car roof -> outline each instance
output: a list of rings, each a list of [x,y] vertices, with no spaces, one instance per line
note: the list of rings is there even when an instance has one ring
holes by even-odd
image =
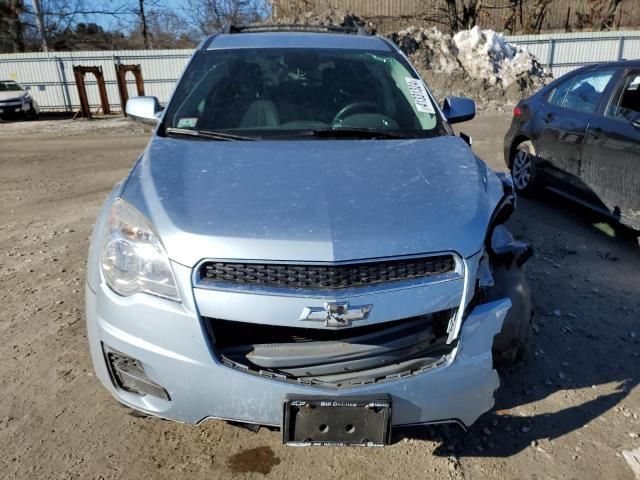
[[[343,34],[339,33],[286,32],[226,33],[212,36],[204,44],[204,49],[209,50],[255,48],[318,48],[351,49],[375,51],[392,51],[392,47],[387,40],[377,36]]]
[[[598,68],[615,67],[640,67],[640,60],[623,60],[619,61],[616,61],[600,63],[596,64]]]
[[[566,73],[556,78],[551,82],[540,89],[533,95],[545,95],[550,90],[556,87],[561,82],[576,75],[597,70],[605,70],[609,68],[640,68],[640,60],[619,60],[621,61],[602,62],[588,63]]]
[[[599,62],[589,63],[567,73],[569,75],[581,72],[604,69],[611,68],[640,68],[640,60],[619,60],[621,61]]]

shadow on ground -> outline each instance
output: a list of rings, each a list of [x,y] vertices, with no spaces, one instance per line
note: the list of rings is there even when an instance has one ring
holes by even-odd
[[[83,121],[83,117],[77,116],[77,112],[41,112],[38,119],[26,119],[19,117],[14,117],[0,118],[0,124],[5,123],[36,123],[39,121],[62,120],[70,120],[75,118]],[[91,120],[105,120],[117,118],[122,118],[123,114],[112,114],[106,115],[93,113]]]
[[[514,367],[501,373],[501,386],[497,393],[495,409],[480,418],[466,434],[456,425],[446,425],[400,429],[394,431],[394,442],[406,438],[425,439],[440,442],[434,453],[443,456],[506,457],[516,454],[540,439],[556,439],[583,427],[619,404],[640,381],[640,334],[637,323],[640,306],[640,250],[637,233],[613,223],[609,220],[551,194],[544,194],[538,200],[522,199],[511,227],[517,237],[528,238],[537,252],[528,266],[528,276],[533,289],[534,312],[534,330],[526,357]],[[528,413],[543,410],[539,404],[534,410],[529,404],[548,398],[555,394],[552,406],[565,405],[551,413]]]

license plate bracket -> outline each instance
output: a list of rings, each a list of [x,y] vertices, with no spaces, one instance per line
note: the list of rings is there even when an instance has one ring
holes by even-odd
[[[391,433],[391,397],[384,395],[361,397],[317,397],[291,396],[284,402],[283,423],[283,442],[288,445],[303,446],[355,446],[376,447],[390,444]]]

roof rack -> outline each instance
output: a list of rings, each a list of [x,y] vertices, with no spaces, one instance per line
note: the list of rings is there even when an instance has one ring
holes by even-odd
[[[227,24],[222,33],[230,34],[247,33],[282,32],[298,32],[321,33],[337,33],[369,36],[370,35],[363,26],[316,25],[294,24],[251,25],[237,25]]]

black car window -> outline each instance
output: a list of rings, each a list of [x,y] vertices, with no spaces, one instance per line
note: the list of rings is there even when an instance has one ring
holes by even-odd
[[[620,93],[616,101],[612,102],[605,115],[621,120],[630,120],[637,116],[640,112],[640,76],[637,72],[628,76],[625,80],[623,89]]]
[[[571,87],[575,79],[576,78],[570,78],[563,82],[562,82],[556,87],[552,90],[548,98],[549,103],[556,105],[561,106],[567,93]]]
[[[16,83],[12,81],[0,81],[0,92],[9,91],[22,91],[22,88]]]
[[[590,113],[595,112],[600,96],[606,88],[614,74],[612,70],[589,72],[576,76],[571,86],[564,96],[561,105],[562,107],[583,112]]]

